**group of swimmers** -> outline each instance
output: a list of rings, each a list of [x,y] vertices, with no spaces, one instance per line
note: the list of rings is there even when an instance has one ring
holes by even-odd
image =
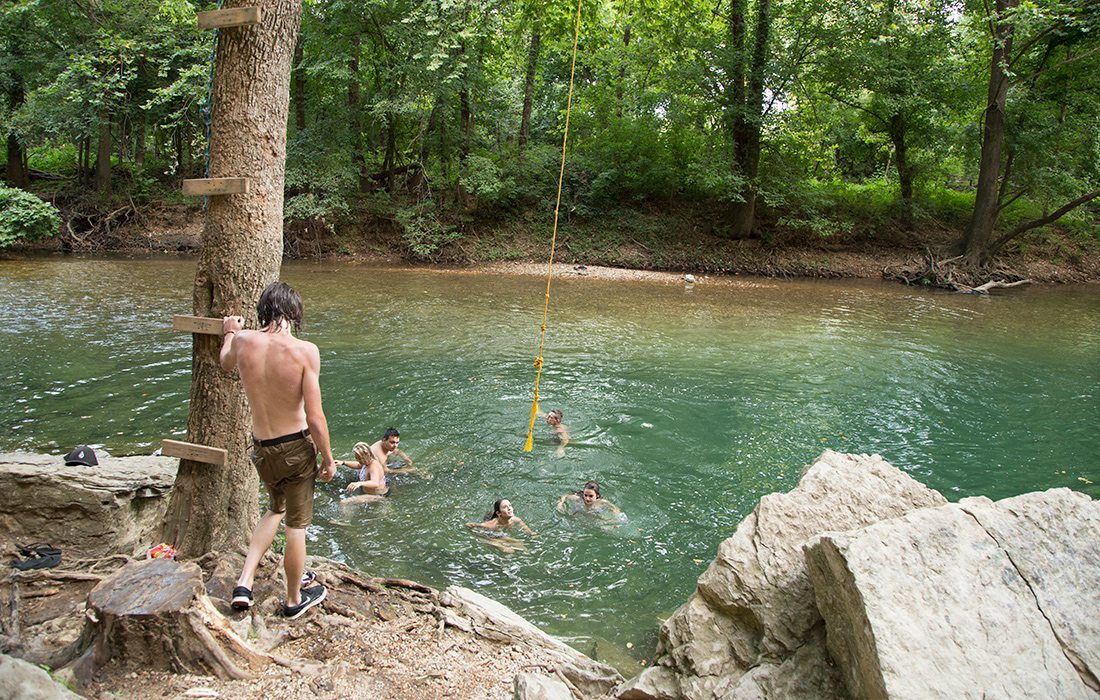
[[[344,500],[345,504],[381,499],[389,494],[387,475],[392,473],[411,474],[418,473],[411,458],[399,448],[400,434],[396,428],[390,426],[379,440],[372,444],[360,442],[353,447],[354,460],[336,460],[338,466],[357,470],[357,476],[345,488],[349,494],[359,493]],[[533,537],[539,536],[515,513],[510,500],[501,498],[497,500],[481,522],[470,522],[466,525],[494,538],[488,543],[506,552],[525,550],[521,541],[504,536],[503,532],[514,527]],[[599,484],[595,481],[588,481],[580,490],[561,496],[556,507],[557,511],[565,515],[574,515],[582,513],[620,515],[620,509],[601,496]],[[558,444],[557,453],[561,455],[570,438],[567,426],[563,422],[563,410],[555,408],[543,416],[552,430],[552,436]],[[393,457],[399,457],[403,462],[392,466],[388,461]]]

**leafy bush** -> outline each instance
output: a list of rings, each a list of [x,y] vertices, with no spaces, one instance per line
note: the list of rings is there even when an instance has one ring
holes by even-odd
[[[419,203],[396,209],[395,217],[402,227],[402,237],[415,257],[429,260],[447,243],[461,238],[461,234],[456,231],[453,226],[446,224],[439,219],[433,202],[427,200]]]
[[[17,188],[10,188],[0,183],[0,249],[7,248],[19,241],[27,242],[57,235],[60,230],[61,220],[58,210],[51,204],[43,201],[33,194]]]
[[[459,180],[468,193],[477,196],[479,206],[489,210],[504,208],[510,205],[516,196],[516,184],[511,178],[505,177],[496,163],[488,157],[479,155],[471,155],[465,160],[464,168]]]

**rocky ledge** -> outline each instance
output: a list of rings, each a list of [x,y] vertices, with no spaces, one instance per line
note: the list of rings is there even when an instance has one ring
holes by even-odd
[[[0,542],[48,539],[86,557],[50,571],[5,573],[0,589],[10,614],[1,615],[0,652],[55,669],[90,696],[315,697],[595,698],[613,696],[626,700],[690,700],[861,698],[1099,698],[1100,688],[1100,502],[1064,488],[996,501],[976,497],[952,503],[878,457],[824,452],[790,492],[766,495],[718,551],[691,598],[662,625],[654,664],[630,681],[546,635],[503,606],[462,588],[438,592],[414,582],[374,578],[327,560],[312,560],[332,594],[305,628],[281,622],[273,613],[280,591],[257,588],[256,613],[240,617],[227,608],[230,579],[222,568],[132,559],[148,543],[174,476],[174,460],[142,457],[105,460],[98,470],[62,467],[56,457],[0,454],[0,487],[10,495],[0,503]],[[154,567],[167,566],[196,596],[178,607],[195,629],[212,630],[225,642],[242,677],[213,678],[200,662],[188,668],[182,644],[173,641],[156,654],[145,627],[137,627],[127,655],[81,673],[89,658],[87,631],[101,613],[93,603]],[[15,684],[15,696],[44,681],[37,670],[0,654],[0,698]],[[277,580],[278,558],[271,556],[265,579]]]

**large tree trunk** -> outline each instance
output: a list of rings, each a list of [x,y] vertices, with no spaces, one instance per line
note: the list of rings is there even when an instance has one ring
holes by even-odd
[[[979,175],[974,209],[963,235],[962,248],[966,263],[976,267],[984,267],[990,260],[991,254],[990,247],[999,209],[998,188],[1001,172],[1001,153],[1005,135],[1007,94],[1009,86],[1007,71],[1011,53],[1014,26],[1004,20],[1005,12],[1015,7],[1019,0],[996,0],[997,22],[993,47],[986,108],[984,112],[984,126]]]
[[[361,38],[357,33],[352,39],[352,51],[349,60],[349,68],[350,78],[347,90],[347,101],[351,124],[352,154],[352,160],[358,172],[358,187],[360,192],[367,192],[371,188],[363,144],[361,109],[360,73]]]
[[[304,44],[300,37],[295,45],[293,61],[293,75],[294,89],[293,93],[296,131],[301,133],[306,127],[306,81],[305,70],[303,66],[304,58]]]
[[[902,204],[902,225],[907,230],[911,230],[914,224],[913,217],[913,177],[912,170],[907,158],[907,152],[906,131],[904,118],[899,114],[894,114],[891,118],[889,124],[889,132],[894,149],[899,181]]]
[[[734,167],[747,181],[742,202],[734,203],[731,215],[731,229],[733,238],[745,238],[751,234],[755,221],[755,207],[757,195],[757,179],[761,147],[761,133],[763,114],[764,84],[768,41],[771,27],[770,0],[757,0],[752,54],[747,56],[745,49],[747,42],[745,27],[746,0],[731,0],[730,32],[733,49],[730,94],[732,118],[730,126],[734,143]]]
[[[529,138],[530,122],[533,104],[533,98],[537,64],[540,51],[541,37],[540,29],[537,23],[532,31],[526,66],[524,97],[518,141],[519,158],[522,160],[525,148]]]
[[[105,110],[101,110],[99,114],[100,125],[94,180],[94,186],[97,191],[103,194],[109,194],[111,187],[111,168],[110,164],[111,144],[111,127],[110,114]]]
[[[198,316],[242,315],[255,325],[255,304],[263,288],[279,277],[283,249],[282,226],[286,141],[291,63],[301,12],[300,0],[240,0],[230,5],[260,5],[264,16],[261,26],[220,32],[216,57],[210,154],[210,177],[249,177],[252,183],[249,194],[210,197],[193,293],[193,313]],[[237,374],[224,373],[218,362],[220,336],[195,334],[193,341],[192,385],[188,423],[188,441],[227,449],[228,461],[223,468],[182,459],[163,527],[163,541],[173,543],[185,559],[214,550],[227,551],[245,547],[259,515],[259,480],[247,456],[251,418]]]
[[[7,163],[6,178],[9,186],[26,189],[29,184],[29,178],[26,163],[26,157],[22,142],[14,132],[9,132],[7,138]],[[9,108],[13,111],[22,105],[25,99],[25,94],[22,79],[17,77],[12,80],[8,93]]]

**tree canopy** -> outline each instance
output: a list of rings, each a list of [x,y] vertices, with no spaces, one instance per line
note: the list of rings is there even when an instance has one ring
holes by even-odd
[[[981,264],[1014,238],[1070,212],[1084,222],[1100,184],[1100,6],[1089,0],[877,0],[861,3],[778,0],[583,0],[564,207],[574,217],[600,217],[632,207],[686,203],[712,207],[729,237],[766,236],[778,228],[829,237],[863,226],[886,225],[912,231],[931,218],[957,224],[959,248]],[[291,83],[285,217],[292,227],[333,230],[364,216],[391,223],[412,255],[428,257],[476,221],[545,211],[556,184],[576,3],[515,0],[305,0]],[[63,186],[140,198],[168,197],[181,178],[201,176],[205,168],[206,112],[215,35],[196,28],[195,14],[216,5],[188,0],[14,0],[0,10],[0,122],[6,137],[8,183],[25,187],[31,170],[63,175]]]

